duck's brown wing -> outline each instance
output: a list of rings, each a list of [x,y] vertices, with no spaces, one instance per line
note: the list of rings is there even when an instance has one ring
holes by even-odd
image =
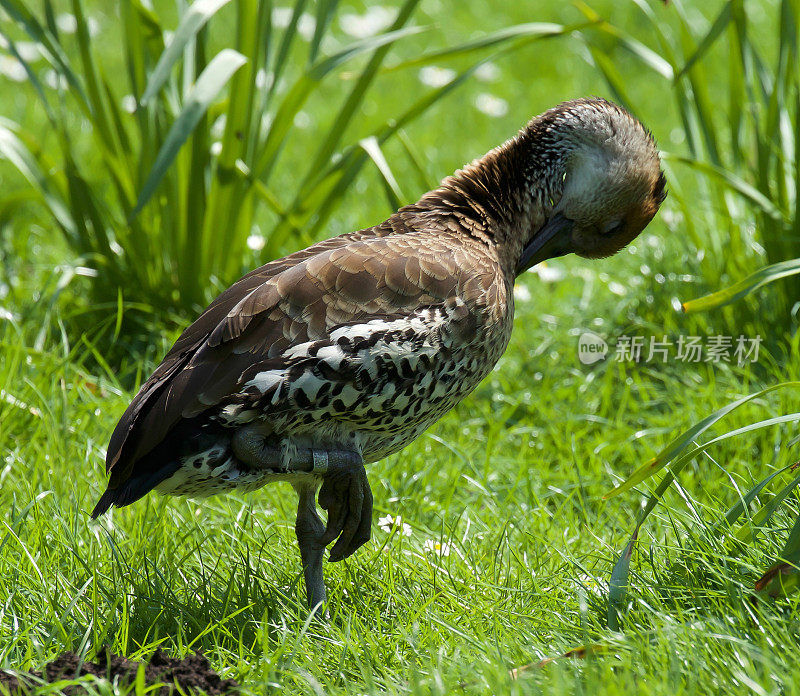
[[[365,233],[355,233],[329,239],[253,270],[220,294],[180,336],[150,377],[143,385],[121,418],[113,433],[107,450],[106,463],[107,474],[117,469],[124,473],[125,461],[131,459],[131,455],[143,447],[150,449],[159,441],[145,435],[136,438],[134,434],[140,429],[142,415],[150,410],[153,404],[163,393],[173,376],[181,371],[197,353],[214,330],[240,301],[273,277],[302,261],[319,253],[352,243]],[[133,440],[137,441],[137,447],[132,447]]]
[[[260,268],[230,287],[184,332],[123,415],[112,436],[107,453],[107,470],[110,474],[109,489],[92,514],[101,515],[112,503],[125,504],[115,492],[125,488],[125,502],[132,502],[176,470],[167,468],[163,451],[158,457],[148,456],[167,441],[186,437],[188,424],[215,405],[238,391],[253,365],[269,364],[276,369],[293,346],[326,339],[334,329],[352,322],[384,318],[430,306],[454,295],[457,284],[458,254],[434,242],[421,247],[413,235],[388,235],[367,237],[363,234],[332,239]],[[135,478],[138,482],[133,492],[129,481]]]

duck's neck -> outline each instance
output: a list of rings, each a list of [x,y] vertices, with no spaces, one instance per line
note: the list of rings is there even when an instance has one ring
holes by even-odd
[[[459,230],[470,237],[493,248],[505,272],[513,277],[523,248],[548,217],[554,203],[560,199],[566,158],[570,149],[566,144],[560,148],[547,147],[540,128],[532,128],[534,121],[517,136],[443,180],[440,187],[424,195],[415,207],[419,210],[454,219]]]

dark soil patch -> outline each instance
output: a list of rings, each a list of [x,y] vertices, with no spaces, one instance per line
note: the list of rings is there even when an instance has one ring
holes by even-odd
[[[119,684],[125,686],[134,683],[140,664],[107,651],[98,655],[96,662],[81,662],[78,656],[71,652],[64,653],[45,666],[42,672],[30,672],[31,680],[22,675],[18,678],[0,670],[0,693],[23,694],[35,688],[42,680],[49,683],[91,675],[112,681],[117,679]],[[229,693],[240,685],[232,679],[223,679],[211,668],[207,659],[199,653],[180,659],[170,657],[158,648],[144,668],[144,682],[149,685],[163,683],[160,688],[151,692],[155,696],[169,696],[177,692],[173,685],[178,684],[184,691],[194,690],[213,696]],[[65,687],[64,692],[70,696],[78,696],[86,692],[79,684]]]

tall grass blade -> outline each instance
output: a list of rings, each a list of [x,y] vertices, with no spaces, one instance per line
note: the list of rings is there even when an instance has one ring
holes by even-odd
[[[182,58],[184,50],[188,44],[214,15],[220,9],[228,4],[231,0],[196,0],[184,13],[169,43],[164,50],[151,74],[144,92],[140,100],[141,105],[146,105],[161,88],[168,78],[176,62]]]
[[[733,2],[730,0],[724,6],[712,24],[710,29],[700,42],[695,51],[691,55],[683,67],[673,79],[677,82],[688,73],[697,62],[703,57],[722,34],[731,22],[733,14],[732,9]]]
[[[784,214],[766,195],[731,172],[719,166],[687,157],[663,151],[662,156],[665,160],[677,162],[687,165],[722,182],[757,206],[760,210],[773,219],[780,221],[784,221]]]
[[[271,101],[271,98],[277,88],[283,72],[286,66],[290,50],[297,35],[297,26],[307,4],[307,0],[297,0],[294,4],[290,21],[283,33],[279,47],[272,65],[273,78],[267,96],[267,102]]]
[[[42,197],[46,204],[47,208],[66,233],[76,241],[75,236],[77,232],[74,220],[65,201],[52,190],[51,181],[47,176],[34,155],[4,119],[0,119],[0,155],[8,160],[25,178]]]
[[[594,10],[583,2],[579,2],[577,6],[589,22],[585,28],[594,29],[611,37],[636,57],[642,65],[654,71],[668,80],[672,80],[674,75],[673,65],[656,52],[617,27],[608,23]]]
[[[19,52],[15,41],[0,27],[0,36],[4,39],[11,54],[23,67],[31,84],[39,97],[47,117],[51,124],[56,124],[56,118],[44,89],[36,73],[25,58]]]
[[[276,113],[263,147],[253,171],[256,176],[266,181],[275,166],[277,155],[290,129],[293,125],[294,119],[318,83],[337,67],[363,53],[395,42],[400,39],[421,32],[422,28],[410,27],[355,42],[344,49],[319,61],[297,80],[282,102]]]
[[[700,445],[695,444],[694,448],[673,460],[670,469],[675,473],[683,468],[685,464],[692,460],[697,456],[711,448],[715,445],[735,437],[762,429],[786,423],[800,422],[800,413],[792,413],[760,421],[727,432],[719,436],[707,441]]]
[[[770,567],[759,579],[754,586],[755,590],[761,592],[765,591],[772,597],[785,596],[797,590],[800,585],[800,515],[798,515],[790,531],[787,539],[779,555],[782,560]]]
[[[307,193],[308,185],[330,159],[356,113],[366,94],[369,87],[374,80],[392,44],[387,44],[377,49],[364,69],[349,94],[328,131],[327,136],[320,145],[312,161],[302,185],[299,188],[293,206],[297,204]],[[411,17],[420,0],[406,0],[400,9],[396,18],[389,31],[396,31],[402,29]]]
[[[628,479],[608,493],[604,498],[610,498],[616,496],[649,478],[672,462],[695,438],[724,417],[744,404],[780,389],[791,388],[795,389],[800,388],[800,382],[791,381],[780,383],[750,394],[734,401],[719,409],[685,431],[679,436],[673,440],[658,454],[635,471]]]
[[[185,143],[211,103],[232,76],[246,61],[245,57],[233,49],[223,49],[208,65],[198,79],[194,87],[187,96],[182,110],[170,129],[142,189],[131,217],[135,217],[150,199],[172,163],[181,147]]]
[[[416,58],[400,62],[385,69],[387,72],[422,66],[445,59],[455,58],[471,54],[477,51],[511,41],[515,39],[527,39],[531,40],[562,36],[579,31],[593,24],[593,22],[578,23],[573,25],[563,25],[554,23],[534,22],[511,26],[484,35],[477,39],[444,49],[430,52]]]
[[[391,31],[369,38],[354,42],[342,50],[315,63],[309,70],[309,76],[314,80],[319,81],[336,68],[355,57],[363,53],[397,41],[400,39],[428,30],[424,27],[407,27],[402,29]]]
[[[101,80],[98,66],[92,53],[91,38],[87,23],[80,0],[72,0],[71,4],[76,23],[76,34],[78,50],[88,99],[92,112],[92,124],[97,130],[100,137],[96,140],[103,146],[104,154],[108,157],[112,158],[116,155],[115,144],[108,118],[106,104],[101,86]]]
[[[722,518],[715,526],[718,527],[724,523],[728,528],[735,523],[738,519],[749,507],[752,502],[775,478],[791,468],[793,465],[789,464],[774,472],[765,477],[743,495],[725,514]]]
[[[759,527],[768,523],[771,518],[779,507],[800,483],[800,476],[797,476],[773,496],[753,517],[750,523],[742,526],[734,535],[735,539],[745,544],[751,543],[754,539]]]
[[[787,422],[797,422],[800,418],[800,413],[794,413],[751,424],[724,434],[690,450],[676,459],[677,454],[693,441],[693,437],[707,428],[712,417],[718,419],[747,401],[785,387],[799,388],[800,382],[789,382],[776,385],[738,400],[717,411],[675,440],[657,457],[632,475],[626,482],[605,497],[610,497],[645,479],[672,461],[672,465],[648,500],[638,517],[634,531],[624,553],[616,563],[611,575],[608,611],[608,626],[617,631],[619,625],[618,614],[623,607],[630,565],[630,559],[641,527],[678,475],[694,457],[716,443],[755,430]],[[767,477],[745,494],[722,518],[730,525],[745,511],[752,500],[778,475],[791,467],[787,466]],[[800,481],[798,477],[772,501],[773,505],[757,523],[763,522]],[[661,465],[654,469],[646,469],[659,460]],[[722,525],[718,523],[715,528],[723,531]]]
[[[687,313],[705,311],[719,308],[737,301],[767,284],[792,275],[800,274],[800,259],[794,259],[764,267],[742,280],[727,288],[697,299],[688,301],[682,304],[683,311]]]
[[[638,537],[639,525],[637,525],[626,547],[615,564],[609,580],[609,589],[607,615],[607,625],[610,630],[617,631],[621,630],[620,617],[623,611],[628,588],[628,581],[631,561]]]
[[[334,201],[346,190],[369,157],[359,148],[351,148],[343,153],[341,162],[322,176],[314,189],[318,192],[322,190],[335,178],[335,183],[327,188],[324,200],[315,209],[316,218],[310,227],[309,234],[313,237],[327,221],[331,213]],[[376,130],[372,134],[381,145],[406,125],[443,98],[461,84],[483,64],[493,59],[491,55],[473,64],[449,83],[422,96],[397,119],[392,119]],[[501,51],[494,55],[501,55]]]
[[[391,212],[401,208],[404,197],[376,138],[373,136],[360,140],[359,144],[368,155],[375,165],[379,172],[383,182]]]
[[[595,65],[603,75],[616,101],[620,103],[625,109],[633,113],[637,112],[635,106],[628,93],[627,82],[617,68],[611,59],[593,46],[589,45],[589,50]]]
[[[79,102],[88,110],[89,101],[81,83],[72,69],[68,58],[56,37],[40,23],[33,16],[25,3],[14,0],[0,0],[0,8],[4,9],[13,20],[23,27],[28,36],[39,45],[39,49],[45,58],[59,75],[63,75],[79,98]]]
[[[328,30],[338,5],[338,0],[318,0],[314,32],[309,47],[309,62],[313,64],[316,60],[322,40]]]
[[[398,141],[403,148],[407,156],[417,180],[417,185],[421,190],[426,191],[436,187],[438,182],[430,176],[422,162],[422,159],[405,131],[401,130],[397,132]]]

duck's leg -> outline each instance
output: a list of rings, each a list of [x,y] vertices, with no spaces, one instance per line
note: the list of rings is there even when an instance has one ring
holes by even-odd
[[[316,572],[316,553],[321,554],[325,547],[338,538],[330,554],[330,561],[338,561],[348,557],[370,539],[373,499],[361,454],[355,451],[335,449],[294,448],[291,462],[286,462],[281,448],[269,443],[262,429],[257,425],[237,429],[232,438],[232,449],[237,458],[249,466],[286,472],[307,472],[321,477],[323,481],[319,496],[320,506],[328,512],[328,520],[324,532],[317,535],[316,529],[321,523],[317,515],[313,499],[313,485],[298,486],[300,501],[298,512],[298,534],[309,596],[309,602],[313,608],[312,595],[324,598],[321,564]],[[312,586],[321,588],[321,594],[312,591]],[[314,578],[310,585],[309,578]]]
[[[325,531],[325,527],[317,513],[315,497],[317,488],[316,484],[310,482],[297,485],[296,489],[299,496],[298,509],[295,527],[296,536],[300,550],[308,603],[309,608],[313,609],[326,601],[326,591],[323,574],[323,559],[325,547],[321,540]]]

